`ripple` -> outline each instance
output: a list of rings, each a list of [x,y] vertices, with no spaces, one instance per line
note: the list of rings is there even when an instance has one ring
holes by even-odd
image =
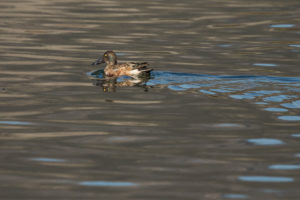
[[[240,179],[238,180],[249,182],[275,182],[273,183],[278,182],[293,182],[294,180],[293,178],[287,177],[283,177],[267,176],[241,176],[237,178]]]
[[[263,192],[266,193],[281,193],[280,190],[270,189],[263,189]]]
[[[287,46],[291,47],[295,47],[300,48],[300,45],[298,44],[291,44]]]
[[[218,45],[217,46],[224,48],[232,47],[232,44],[220,44]]]
[[[231,95],[229,96],[235,99],[254,99],[254,98],[270,94],[279,93],[281,92],[279,91],[274,91],[263,90],[259,91],[255,91],[249,92],[239,95]]]
[[[229,93],[233,91],[226,89],[225,89],[211,89],[211,91],[221,93]]]
[[[298,53],[300,52],[300,50],[296,49],[293,49],[289,51],[293,52]]]
[[[148,79],[134,83],[129,80],[136,80],[129,77],[119,77],[117,80],[118,85],[115,87],[128,86],[141,86],[149,90],[155,86],[164,87],[174,91],[183,91],[200,88],[198,92],[209,95],[214,95],[224,94],[231,98],[241,100],[257,100],[260,102],[253,102],[257,104],[271,104],[268,102],[283,102],[297,97],[300,95],[294,95],[298,92],[297,88],[300,83],[300,77],[267,76],[243,75],[213,75],[175,72],[161,71],[153,71]],[[284,103],[280,105],[286,108],[276,108],[276,106],[267,108],[263,109],[272,112],[287,112],[287,108],[300,108],[300,100],[297,100],[291,103]],[[103,69],[91,72],[88,72],[87,75],[94,78],[103,80]],[[292,117],[280,116],[279,119],[288,120],[300,120],[296,117]],[[267,66],[273,66],[277,64],[265,63],[254,63],[254,65]],[[271,86],[272,90],[263,89],[259,90],[261,88],[266,88]],[[99,84],[94,84],[100,86],[103,84],[100,80]],[[283,93],[285,92],[293,93],[293,95]],[[101,86],[108,87],[109,83]]]
[[[300,134],[291,134],[292,137],[300,137]]]
[[[292,95],[276,95],[278,96],[273,96],[264,98],[263,100],[269,102],[282,102],[282,101],[297,97],[298,96]]]
[[[42,162],[65,162],[65,160],[63,159],[49,158],[45,158],[39,157],[37,158],[31,158],[30,160]]]
[[[267,67],[277,67],[278,65],[277,64],[267,63],[254,63],[253,66]]]
[[[278,119],[289,121],[300,121],[300,116],[279,116]]]
[[[165,85],[181,84],[181,87],[186,88],[212,87],[217,87],[211,89],[225,89],[224,86],[229,89],[235,91],[239,91],[260,86],[259,83],[289,84],[300,84],[300,77],[287,77],[263,76],[241,75],[234,76],[226,75],[208,75],[204,74],[182,73],[177,72],[157,71],[152,71],[151,74],[151,79],[147,83],[147,85]],[[103,78],[103,70],[99,70],[95,71],[89,72],[86,74],[95,78]],[[261,91],[252,91],[258,94],[269,94],[278,93],[281,91],[267,91],[263,90]]]
[[[213,126],[217,127],[228,128],[234,127],[235,128],[240,128],[245,127],[243,125],[234,123],[221,123],[220,124],[216,124]]]
[[[283,108],[279,108],[272,107],[268,108],[265,108],[264,110],[272,112],[287,112],[288,110]]]
[[[202,74],[182,73],[176,72],[158,71],[154,71],[151,73],[152,77],[147,83],[147,85],[177,84],[184,83],[185,87],[190,85],[194,88],[205,86],[201,84],[209,84],[207,86],[227,85],[231,87],[234,86],[238,86],[237,90],[247,89],[249,85],[257,87],[259,83],[283,83],[281,84],[300,83],[300,77],[293,77],[257,76],[245,75],[241,76],[241,75],[236,76],[224,75],[210,75]],[[88,76],[92,76],[96,78],[103,78],[103,70],[99,70],[87,73]],[[218,87],[213,89],[219,89]],[[241,88],[241,86],[244,87],[246,88]],[[198,83],[191,83],[196,82]]]
[[[274,24],[269,26],[272,28],[291,28],[296,26],[293,24]]]
[[[269,166],[269,169],[280,170],[295,170],[300,169],[300,165],[286,164],[277,164]]]
[[[269,103],[263,102],[255,102],[255,104],[262,105],[267,105]]]
[[[286,103],[280,105],[287,108],[292,108],[292,109],[296,108],[300,108],[300,100],[296,100],[298,101],[294,101],[290,103]]]
[[[193,83],[191,84],[184,84],[178,85],[182,88],[187,89],[193,89],[198,88],[210,86],[207,84],[199,84]]]
[[[15,125],[31,125],[34,123],[29,122],[15,121],[0,121],[0,124]]]
[[[230,97],[236,99],[240,100],[245,99],[253,99],[256,97],[254,96],[249,95],[243,94],[245,95],[230,95]]]
[[[281,93],[281,91],[275,90],[261,90],[257,91],[252,91],[253,94],[261,96],[263,95],[267,95],[272,94]]]
[[[284,143],[284,142],[278,139],[266,138],[257,138],[253,139],[248,139],[247,141],[250,143],[257,145],[267,146],[278,145],[283,145]]]
[[[199,90],[200,92],[206,94],[215,95],[217,93],[213,92],[206,90]]]
[[[182,91],[186,90],[186,89],[176,85],[169,85],[168,88],[175,91]]]
[[[124,187],[137,186],[137,184],[132,182],[128,182],[112,181],[83,181],[79,182],[79,185],[83,186],[87,186],[102,187]]]
[[[242,194],[224,194],[223,196],[224,198],[237,199],[241,199],[248,198],[248,195]]]

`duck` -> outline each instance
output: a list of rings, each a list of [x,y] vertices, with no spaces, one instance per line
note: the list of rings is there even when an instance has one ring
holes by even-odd
[[[96,61],[91,64],[94,65],[98,65],[104,63],[106,64],[104,71],[105,76],[110,77],[128,76],[134,78],[138,77],[142,75],[149,75],[150,73],[153,69],[152,68],[148,68],[149,64],[147,62],[135,63],[137,62],[123,63],[118,63],[117,61],[117,57],[114,51],[107,51],[103,54],[104,55],[99,57]]]

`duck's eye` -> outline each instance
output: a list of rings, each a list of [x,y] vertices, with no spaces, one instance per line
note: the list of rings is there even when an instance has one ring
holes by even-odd
[[[104,54],[105,57],[107,57],[107,54]]]

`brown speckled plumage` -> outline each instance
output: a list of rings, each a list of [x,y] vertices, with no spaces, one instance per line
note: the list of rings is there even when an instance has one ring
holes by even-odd
[[[104,63],[106,63],[106,66],[104,70],[106,76],[111,77],[116,77],[125,75],[128,76],[135,77],[140,75],[143,73],[148,73],[153,70],[151,68],[147,68],[149,64],[145,62],[141,63],[133,63],[135,62],[128,63],[124,63],[118,64],[117,62],[117,58],[116,54],[112,51],[107,51],[103,54],[102,58],[100,57],[97,61],[93,63],[94,65]]]

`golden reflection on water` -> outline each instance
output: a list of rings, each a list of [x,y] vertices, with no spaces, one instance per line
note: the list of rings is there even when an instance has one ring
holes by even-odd
[[[4,53],[1,55],[8,57],[14,57],[24,58],[37,59],[41,59],[57,61],[82,61],[82,59],[78,58],[67,57],[63,55],[40,55],[24,53]]]
[[[39,139],[48,138],[67,137],[86,136],[93,136],[106,135],[110,133],[98,131],[99,132],[81,132],[75,131],[73,132],[47,132],[29,133],[12,133],[8,135],[4,136],[0,136],[0,139],[5,140],[26,140]]]
[[[0,93],[0,98],[28,98],[32,96],[25,94],[21,94],[15,93],[17,94],[7,93]]]
[[[135,126],[140,127],[138,126],[145,127],[149,127],[158,126],[158,124],[157,123],[145,122],[129,121],[125,121],[119,120],[121,121],[103,120],[48,120],[48,122],[65,123],[69,123],[78,124],[82,123],[87,124],[102,125],[119,126]]]
[[[43,76],[52,76],[67,75],[71,75],[71,73],[64,72],[58,71],[29,71],[13,70],[4,70],[0,72],[2,73],[0,74],[8,75],[23,76],[27,77],[36,76],[40,77]],[[12,79],[16,78],[20,78],[18,77],[13,77]],[[33,63],[31,64],[34,64],[34,60]]]
[[[4,130],[25,130],[30,128],[26,126],[10,126],[12,125],[4,126],[2,124],[0,128]],[[6,137],[7,136],[2,136],[4,135],[0,136],[1,139],[1,136],[4,140]]]
[[[77,86],[86,86],[90,87],[91,85],[90,83],[80,82],[59,82],[55,81],[57,82],[42,82],[29,84],[31,85],[41,87],[47,86],[48,87],[57,87],[66,86],[64,87],[72,86],[76,87]]]
[[[17,61],[0,61],[0,64],[8,66],[6,65],[43,65],[51,63],[48,61],[41,61],[35,60],[25,61],[21,61],[15,60]],[[2,71],[1,74],[4,73],[9,74],[9,71]]]
[[[22,117],[29,116],[39,114],[42,112],[38,111],[14,111],[12,112],[1,112],[0,114],[0,118],[13,119],[13,117],[20,117],[24,116]]]

